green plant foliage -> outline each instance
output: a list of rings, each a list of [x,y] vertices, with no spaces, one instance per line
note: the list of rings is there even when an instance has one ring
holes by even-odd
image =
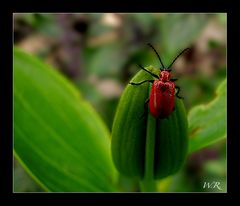
[[[112,142],[111,146],[113,159],[117,168],[123,174],[127,176],[143,176],[144,164],[145,151],[146,131],[147,115],[143,116],[143,118],[140,118],[144,111],[143,105],[149,94],[149,83],[145,83],[136,87],[132,85],[127,85],[122,95],[118,105],[113,124],[112,131]],[[152,79],[152,76],[144,71],[140,70],[134,77],[131,81],[138,82],[144,79]]]
[[[91,61],[89,59],[89,65],[87,65],[89,69],[90,72],[96,74],[101,77],[109,76],[113,76],[117,74],[121,69],[125,63],[126,61],[126,57],[123,52],[120,43],[115,43],[117,44],[109,44],[105,46],[101,47],[98,48],[93,54],[93,56],[91,56],[90,55]]]
[[[34,181],[34,179],[29,176],[24,169],[20,163],[14,158],[14,189],[13,187],[14,192],[29,192],[33,191],[37,192],[41,192],[45,191]]]
[[[150,83],[145,83],[138,86],[128,85],[124,91],[120,100],[113,124],[112,133],[112,153],[115,164],[119,171],[127,176],[136,176],[141,178],[146,177],[148,182],[152,178],[156,179],[165,177],[178,171],[184,162],[186,156],[188,139],[187,136],[187,118],[184,105],[183,105],[182,100],[176,98],[175,109],[167,119],[162,120],[154,118],[149,113],[141,117],[144,112],[144,104],[149,95]],[[151,75],[141,70],[133,78],[130,82],[140,82],[144,80],[153,78]],[[154,72],[159,71],[150,66],[145,69]]]
[[[153,13],[107,14],[103,13],[61,14],[22,13],[14,15],[14,41],[16,45],[32,51],[41,58],[58,66],[63,76],[45,64],[16,48],[14,54],[14,192],[39,192],[43,191],[72,192],[107,192],[111,191],[126,192],[146,191],[171,192],[213,192],[212,188],[207,189],[202,187],[204,181],[221,181],[222,192],[226,190],[226,100],[226,79],[216,91],[217,85],[226,77],[225,44],[227,13]],[[166,68],[182,50],[188,47],[192,49],[177,60],[173,66],[172,78],[178,78],[177,84],[182,88],[180,93],[184,100],[175,100],[175,110],[168,119],[158,122],[149,114],[140,119],[144,111],[143,105],[148,96],[152,86],[148,83],[138,86],[126,85],[120,98],[119,90],[139,69],[136,64],[151,65],[148,69],[157,74],[161,65],[156,55],[146,43],[151,43],[160,55]],[[107,96],[107,87],[97,88],[109,80],[120,87],[112,88],[111,92],[117,92],[112,96]],[[148,73],[141,71],[133,77],[135,82],[153,78]],[[110,136],[108,128],[112,128],[112,147],[110,150]],[[122,173],[118,175],[112,159],[117,162],[116,167]],[[44,50],[37,42],[43,38]],[[183,111],[183,102],[189,115]],[[191,156],[184,164],[186,155]],[[180,120],[182,115],[188,123]],[[200,46],[205,45],[204,52]],[[210,148],[196,152],[205,147]],[[198,155],[205,157],[198,159]],[[128,98],[129,102],[122,100]],[[215,155],[213,160],[211,154]]]
[[[110,149],[110,136],[108,131],[99,117],[86,101],[83,100],[76,89],[64,78],[60,74],[39,61],[39,60],[26,54],[18,49],[14,49],[14,154],[24,167],[37,182],[47,191],[71,192],[75,191],[82,192],[115,191],[116,171],[111,160]]]
[[[169,15],[165,15],[164,20],[160,26],[161,28],[162,41],[161,41],[163,46],[166,51],[165,53],[168,53],[169,58],[175,55],[177,51],[189,46],[201,33],[200,33],[208,21],[207,20],[207,15],[205,14],[173,14]]]
[[[128,16],[129,17],[128,20],[132,21],[130,22],[135,22],[135,24],[136,24],[138,28],[140,28],[141,31],[145,33],[143,34],[148,34],[151,30],[155,22],[155,16],[150,13],[133,13]]]
[[[199,105],[191,109],[188,116],[189,124],[189,132],[190,140],[189,149],[189,153],[191,153],[202,148],[214,143],[226,137],[226,120],[227,122],[226,115],[226,78],[219,86],[216,92],[217,95],[215,99],[206,105]]]
[[[61,32],[61,28],[57,25],[59,24],[55,24],[55,19],[53,15],[49,14],[31,13],[26,13],[21,15],[17,14],[19,16],[18,18],[24,21],[37,31],[45,35],[51,36],[57,38],[55,37],[60,37]]]
[[[168,119],[160,120],[158,127],[158,134],[156,142],[157,147],[155,153],[156,162],[155,169],[156,177],[161,178],[166,177],[179,171],[185,160],[187,152],[188,144],[188,135],[187,133],[188,129],[188,125],[187,118],[183,101],[176,98],[175,101],[175,108],[174,112],[170,115]]]

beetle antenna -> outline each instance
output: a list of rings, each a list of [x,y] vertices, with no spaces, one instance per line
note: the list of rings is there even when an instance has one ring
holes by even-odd
[[[149,43],[148,42],[148,46],[149,46],[153,49],[156,54],[157,55],[162,67],[162,69],[160,67],[160,70],[164,69],[165,68],[163,63],[158,53],[153,46]]]
[[[171,69],[169,69],[174,63],[178,58],[180,56],[186,51],[191,48],[187,48],[185,49],[175,57],[175,58],[170,65],[170,66],[167,67],[169,68],[165,69],[171,71]]]

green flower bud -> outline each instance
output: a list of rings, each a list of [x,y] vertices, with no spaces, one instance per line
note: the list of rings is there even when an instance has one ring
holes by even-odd
[[[111,147],[113,160],[117,169],[124,175],[132,177],[136,176],[141,179],[144,177],[147,170],[152,171],[154,179],[162,178],[175,173],[180,169],[186,156],[188,143],[187,132],[188,124],[185,109],[182,100],[175,98],[175,109],[167,119],[156,119],[149,113],[141,117],[144,112],[144,103],[149,97],[149,93],[151,89],[151,83],[146,83],[137,86],[127,85],[121,97],[116,113],[112,129],[112,142]],[[132,82],[139,82],[145,80],[153,80],[152,76],[144,71],[140,71],[133,77]],[[153,73],[157,73],[158,71],[152,67],[146,68]]]

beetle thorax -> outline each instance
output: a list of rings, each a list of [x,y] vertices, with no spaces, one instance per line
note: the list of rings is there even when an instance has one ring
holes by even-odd
[[[170,81],[171,75],[169,71],[163,70],[165,71],[161,71],[160,74],[160,80],[164,82]]]

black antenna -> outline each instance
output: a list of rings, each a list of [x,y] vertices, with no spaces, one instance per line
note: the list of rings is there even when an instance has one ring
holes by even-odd
[[[183,53],[189,49],[191,48],[187,48],[185,49],[180,53],[179,53],[170,65],[171,66],[167,66],[169,67],[165,70],[170,70],[171,72],[171,69],[169,69],[177,59],[177,58],[183,54]]]
[[[165,67],[162,61],[161,60],[160,56],[159,55],[152,45],[149,43],[148,44],[154,51],[158,57],[159,60],[164,70]],[[160,69],[161,71],[161,68]]]

